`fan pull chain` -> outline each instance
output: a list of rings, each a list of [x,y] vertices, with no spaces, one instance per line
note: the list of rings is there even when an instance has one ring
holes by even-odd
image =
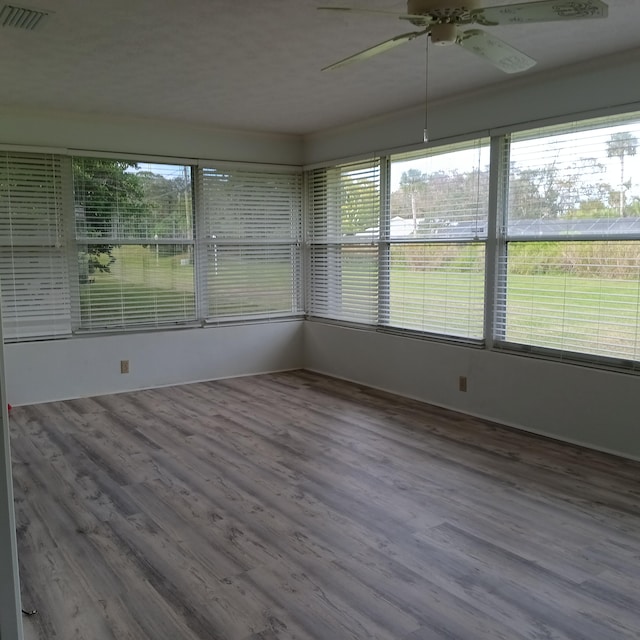
[[[427,143],[429,141],[428,128],[428,92],[429,60],[429,39],[430,37],[428,33],[426,37],[425,58],[425,113],[423,135],[423,142]]]

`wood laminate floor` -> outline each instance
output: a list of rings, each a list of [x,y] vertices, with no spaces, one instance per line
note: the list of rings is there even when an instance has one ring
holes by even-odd
[[[23,605],[40,613],[25,620],[27,639],[244,640],[322,639],[467,640],[604,640],[640,638],[640,464],[487,424],[482,421],[307,372],[291,372],[14,408],[11,423]]]

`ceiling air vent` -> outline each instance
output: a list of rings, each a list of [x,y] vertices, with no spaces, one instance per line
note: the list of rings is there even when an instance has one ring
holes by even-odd
[[[5,5],[0,10],[0,26],[5,27],[10,27],[27,30],[34,30],[48,14],[41,11],[9,5]]]

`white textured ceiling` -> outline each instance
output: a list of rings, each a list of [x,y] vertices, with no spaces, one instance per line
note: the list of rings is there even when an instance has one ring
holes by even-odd
[[[318,5],[358,6],[404,12],[406,4],[395,0],[61,0],[9,0],[11,4],[52,12],[34,32],[0,27],[0,106],[63,110],[84,113],[169,119],[234,129],[299,134],[310,133],[421,104],[425,94],[425,38],[420,38],[369,60],[328,72],[319,71],[323,66],[412,28],[407,23],[388,17],[316,11]],[[597,58],[639,47],[640,0],[608,0],[610,16],[606,19],[488,28],[492,32],[539,61],[527,74],[545,73],[556,67]],[[512,78],[458,47],[430,47],[429,96],[436,99],[508,81]],[[509,4],[508,0],[486,0],[483,6]]]

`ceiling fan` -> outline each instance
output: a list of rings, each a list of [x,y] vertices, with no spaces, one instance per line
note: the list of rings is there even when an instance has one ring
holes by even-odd
[[[536,61],[500,39],[478,28],[462,30],[458,27],[474,24],[490,26],[608,17],[608,6],[600,0],[546,0],[479,8],[479,0],[407,0],[407,14],[400,14],[379,10],[357,8],[322,6],[318,10],[361,13],[375,13],[397,18],[408,22],[422,30],[401,34],[330,65],[321,70],[335,69],[350,63],[367,59],[423,35],[430,36],[432,44],[449,45],[456,44],[484,59],[506,73],[515,73],[524,71],[535,65]]]

